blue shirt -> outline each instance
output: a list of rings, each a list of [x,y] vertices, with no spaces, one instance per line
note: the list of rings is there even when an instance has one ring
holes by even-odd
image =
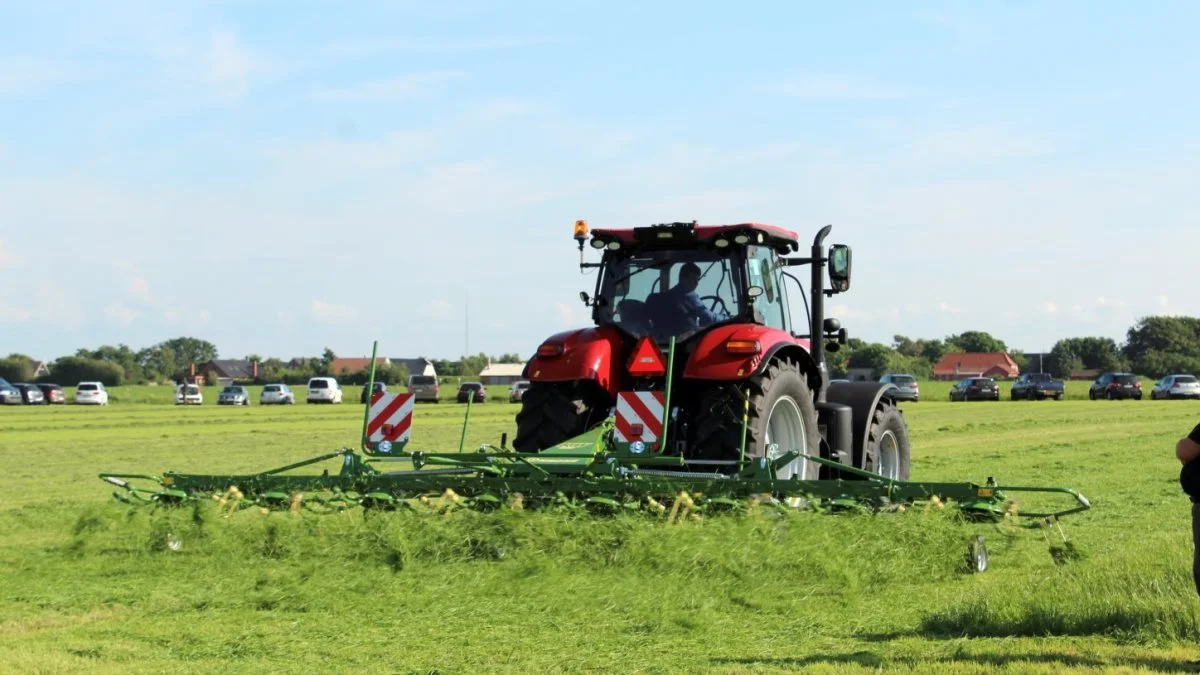
[[[681,333],[687,330],[707,325],[727,318],[724,314],[715,312],[706,307],[696,291],[687,291],[681,286],[675,286],[664,294],[664,308],[670,315],[663,317],[653,317],[657,324],[671,333]]]

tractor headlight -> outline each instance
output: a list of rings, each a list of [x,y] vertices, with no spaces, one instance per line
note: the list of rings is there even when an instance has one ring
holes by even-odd
[[[615,251],[621,249],[621,243],[615,240],[608,243],[607,246],[608,250]]]
[[[630,444],[630,449],[631,453],[639,454],[645,451],[645,446],[644,442],[640,441],[636,441]]]
[[[392,448],[392,443],[385,440],[380,442],[377,446],[377,450],[382,453],[389,453]]]
[[[714,245],[718,248],[722,249],[728,247],[730,242],[726,239],[722,238],[719,238],[714,241]]]
[[[739,234],[735,236],[734,240],[737,244],[742,245],[747,244],[750,240],[750,236],[747,234]]]
[[[602,240],[593,238],[591,242],[591,246],[596,249],[601,249],[605,247],[606,243]]]

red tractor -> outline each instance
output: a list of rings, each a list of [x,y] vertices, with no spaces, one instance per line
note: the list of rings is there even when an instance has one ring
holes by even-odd
[[[851,249],[843,245],[823,246],[831,226],[817,233],[808,257],[790,257],[801,249],[797,233],[779,227],[759,224],[699,226],[694,222],[591,231],[591,246],[603,252],[599,263],[583,261],[588,225],[580,220],[575,227],[581,271],[598,270],[594,295],[579,294],[592,311],[594,326],[555,334],[542,343],[523,373],[531,384],[522,398],[514,447],[521,452],[539,452],[589,431],[615,413],[619,392],[654,392],[666,386],[667,353],[674,340],[673,392],[666,415],[671,431],[664,453],[682,455],[693,465],[728,466],[740,457],[745,419],[745,459],[776,457],[791,449],[901,480],[910,478],[908,430],[889,385],[871,382],[830,383],[824,355],[846,343],[847,335],[837,319],[824,317],[824,298],[850,289]],[[837,472],[800,458],[779,474],[804,480],[837,477]],[[808,321],[793,324],[790,299],[803,298]],[[808,293],[788,268],[806,265],[812,268]]]

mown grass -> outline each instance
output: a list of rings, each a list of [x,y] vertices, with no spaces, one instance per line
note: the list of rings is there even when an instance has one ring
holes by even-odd
[[[368,670],[394,672],[878,672],[1177,672],[1200,657],[1200,603],[1192,586],[1189,508],[1178,488],[1173,442],[1200,420],[1200,404],[1189,402],[1039,402],[950,404],[930,399],[903,406],[912,431],[914,477],[933,480],[966,480],[1075,487],[1091,498],[1094,509],[1062,522],[1081,558],[1060,564],[1048,552],[1060,533],[967,524],[939,511],[855,517],[769,511],[668,525],[648,516],[585,518],[559,513],[409,513],[294,516],[247,510],[225,519],[213,505],[170,511],[133,510],[111,503],[98,471],[250,471],[355,444],[363,410],[357,404],[246,409],[121,403],[101,409],[70,406],[0,408],[0,469],[7,478],[0,505],[0,661],[8,671],[59,672],[264,670],[285,672]],[[419,405],[413,442],[430,449],[457,448],[464,406]],[[516,406],[493,402],[473,410],[468,448],[511,432]],[[992,569],[980,576],[963,572],[964,545],[976,533],[988,537]],[[183,543],[177,552],[165,544],[169,533]]]

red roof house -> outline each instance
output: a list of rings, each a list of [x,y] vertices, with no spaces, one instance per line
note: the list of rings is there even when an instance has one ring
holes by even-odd
[[[959,380],[970,377],[1015,378],[1020,374],[1018,364],[1006,353],[948,353],[934,366],[933,375],[935,380]]]
[[[370,367],[371,357],[354,358],[356,357],[339,357],[332,360],[329,370],[331,375],[335,376],[355,373],[367,371]],[[390,360],[385,357],[377,357],[376,362],[376,367],[390,365]]]

